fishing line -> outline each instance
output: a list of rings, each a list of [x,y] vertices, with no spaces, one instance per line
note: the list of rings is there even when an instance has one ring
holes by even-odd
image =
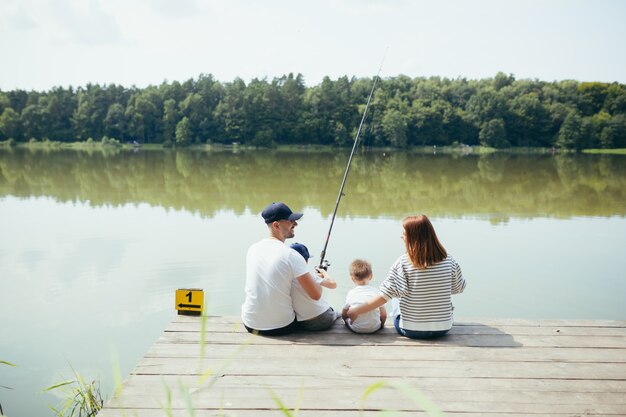
[[[343,191],[345,186],[351,164],[366,117],[376,85],[380,78],[380,75],[387,51],[386,49],[378,71],[378,72],[373,81],[373,83],[359,126],[347,164],[341,185],[340,187],[331,221],[324,246],[320,256],[320,262],[318,268],[323,269],[327,269],[330,264],[325,258],[326,252],[339,205],[341,199],[343,195]]]

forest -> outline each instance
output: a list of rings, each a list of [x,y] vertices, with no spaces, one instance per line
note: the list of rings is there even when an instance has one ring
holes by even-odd
[[[291,74],[271,79],[254,79],[247,83],[238,78],[230,82],[221,82],[208,73],[183,82],[173,81],[143,88],[92,84],[75,88],[56,87],[44,92],[18,90],[0,91],[0,142],[12,144],[45,141],[155,144],[180,147],[196,144],[238,144],[246,146],[271,147],[282,145],[315,145],[350,146],[354,140],[374,79],[342,76],[335,80],[325,77],[320,84],[307,87],[301,74]],[[551,147],[577,150],[595,148],[626,148],[626,85],[618,83],[586,82],[567,80],[549,82],[529,79],[516,79],[514,75],[500,72],[493,77],[479,80],[398,76],[381,79],[376,87],[362,136],[366,145],[401,148],[420,146],[479,145],[494,148],[530,147]]]

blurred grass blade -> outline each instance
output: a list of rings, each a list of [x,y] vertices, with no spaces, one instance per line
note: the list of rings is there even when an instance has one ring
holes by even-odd
[[[200,357],[203,359],[205,355],[205,347],[206,333],[207,317],[206,315],[202,315],[201,324],[200,345]]]
[[[169,386],[167,385],[165,381],[162,381],[163,383],[166,394],[166,403],[164,407],[162,404],[162,409],[166,415],[168,417],[173,417],[172,406],[172,392]]]
[[[55,384],[44,389],[43,392],[54,390],[67,385],[73,384],[77,381],[73,380],[67,380]]]
[[[294,410],[295,415],[297,415],[299,412],[302,402],[303,395],[304,391],[304,382],[302,382],[299,390],[298,395],[296,406]]]
[[[111,345],[111,359],[113,375],[115,387],[115,392],[114,390],[115,395],[119,397],[121,395],[123,388],[123,381],[120,368],[119,356],[115,347]]]
[[[362,395],[360,401],[359,410],[361,414],[363,414],[365,406],[365,402],[368,397],[374,392],[383,387],[386,385],[386,381],[380,381],[374,383],[367,387],[363,394]]]
[[[434,403],[425,395],[421,391],[414,387],[402,381],[397,381],[393,380],[390,384],[396,388],[400,390],[411,399],[417,405],[431,416],[438,417],[443,417],[444,413],[440,410],[438,406]]]
[[[272,398],[282,413],[287,417],[296,417],[297,414],[292,413],[290,409],[286,407],[282,400],[272,389],[268,388],[268,392],[269,391]]]
[[[195,417],[195,411],[192,403],[191,394],[189,390],[184,384],[183,382],[179,380],[179,388],[184,400],[190,417]]]
[[[207,371],[203,372],[200,378],[199,377],[198,385],[202,385],[210,377],[212,377],[211,381],[209,382],[208,387],[212,386],[215,382],[224,372],[230,365],[240,354],[241,352],[249,346],[257,335],[253,334],[242,343],[238,346],[236,350],[225,359],[221,366],[216,372],[211,369],[207,369]]]
[[[411,385],[401,381],[391,380],[393,381],[382,381],[376,382],[367,388],[361,397],[360,406],[360,414],[364,413],[366,399],[373,393],[378,390],[385,387],[392,387],[401,391],[414,402],[417,407],[425,412],[430,416],[435,417],[444,417],[445,415],[430,399],[419,390]],[[394,413],[386,409],[381,415],[393,415]]]

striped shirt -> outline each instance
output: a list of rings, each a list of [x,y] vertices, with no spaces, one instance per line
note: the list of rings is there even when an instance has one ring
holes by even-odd
[[[401,318],[400,327],[407,330],[420,331],[427,331],[448,330],[452,327],[453,321],[451,295],[463,292],[466,285],[459,264],[449,255],[442,261],[421,271],[413,265],[405,252],[391,267],[389,275],[379,288],[385,299],[398,298]]]

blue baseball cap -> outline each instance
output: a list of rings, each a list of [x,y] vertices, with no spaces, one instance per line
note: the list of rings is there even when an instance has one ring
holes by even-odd
[[[290,245],[291,248],[295,250],[302,255],[305,260],[307,260],[312,257],[309,253],[308,249],[305,245],[298,243],[294,243]]]
[[[286,220],[295,221],[301,218],[304,215],[301,213],[295,213],[285,204],[281,202],[273,203],[267,206],[262,212],[262,216],[266,224],[281,220]]]

